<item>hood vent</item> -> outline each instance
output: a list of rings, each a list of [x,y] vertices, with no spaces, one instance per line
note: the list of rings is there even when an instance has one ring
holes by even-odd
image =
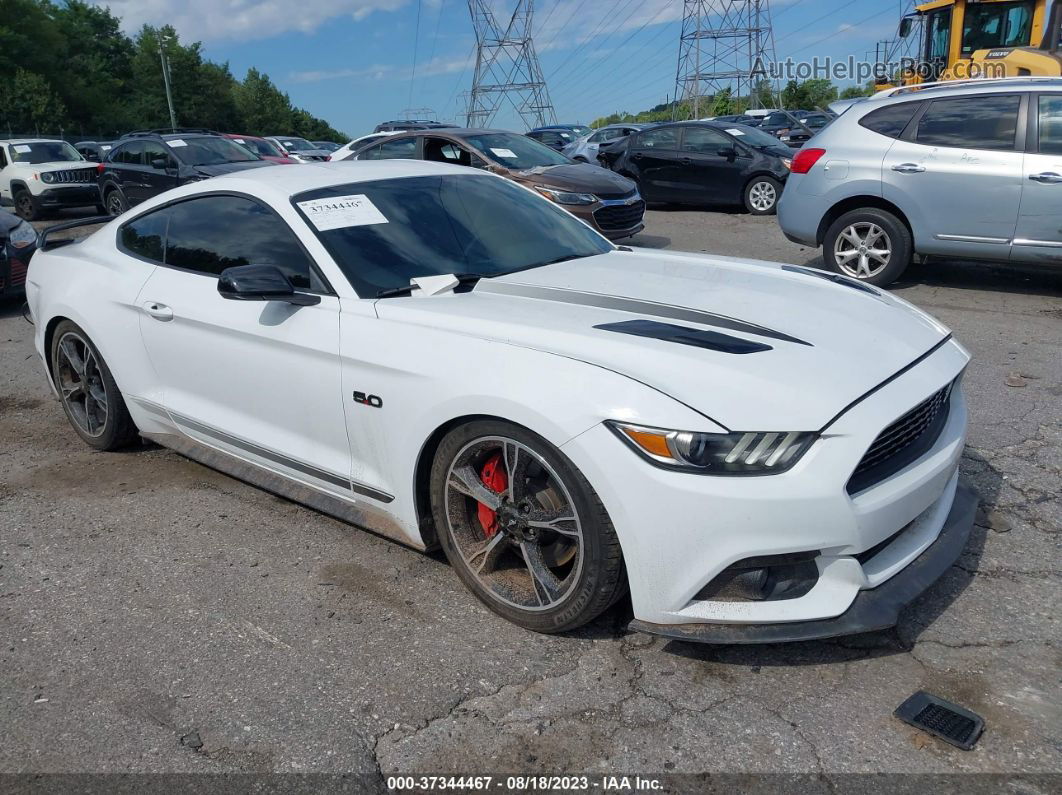
[[[749,354],[772,350],[771,346],[708,330],[698,329],[648,320],[633,320],[593,326],[596,329],[654,339],[706,349],[729,354]]]

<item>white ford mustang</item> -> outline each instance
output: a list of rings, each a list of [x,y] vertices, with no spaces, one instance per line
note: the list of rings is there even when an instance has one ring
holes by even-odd
[[[555,633],[585,624],[629,591],[637,630],[705,642],[764,642],[822,637],[892,626],[900,610],[952,564],[968,538],[975,500],[957,481],[967,413],[959,383],[969,354],[932,318],[879,290],[801,267],[617,247],[544,198],[495,175],[442,164],[387,161],[260,169],[185,186],[149,200],[76,244],[44,240],[30,267],[27,291],[41,360],[75,430],[90,446],[109,451],[145,437],[227,473],[422,550],[440,543],[460,578],[491,609],[525,628]]]

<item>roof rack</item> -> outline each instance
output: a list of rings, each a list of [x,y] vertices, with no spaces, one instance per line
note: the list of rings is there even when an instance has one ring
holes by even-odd
[[[995,78],[977,78],[962,80],[939,81],[905,86],[892,87],[873,94],[872,99],[877,99],[934,90],[943,90],[951,88],[975,85],[1005,85],[1017,83],[1062,85],[1062,81],[1059,77],[1039,76],[1011,76]]]
[[[195,133],[200,134],[221,135],[217,131],[205,128],[155,128],[157,129],[136,130],[123,134],[121,138],[156,136],[174,134],[182,134]]]

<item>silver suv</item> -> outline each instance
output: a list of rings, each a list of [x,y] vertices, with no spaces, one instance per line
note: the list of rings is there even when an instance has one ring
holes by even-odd
[[[841,274],[880,286],[897,280],[915,255],[1000,261],[1062,263],[1062,78],[1022,78],[947,83],[892,89],[853,106],[797,152],[777,213],[785,237],[808,246],[822,246],[825,265]]]

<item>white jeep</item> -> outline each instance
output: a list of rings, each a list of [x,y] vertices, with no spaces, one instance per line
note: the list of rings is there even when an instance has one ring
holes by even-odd
[[[71,207],[93,206],[103,213],[97,182],[97,166],[84,159],[72,145],[60,140],[38,139],[0,140],[0,205],[13,206],[20,217],[27,220],[36,220],[48,211]]]

